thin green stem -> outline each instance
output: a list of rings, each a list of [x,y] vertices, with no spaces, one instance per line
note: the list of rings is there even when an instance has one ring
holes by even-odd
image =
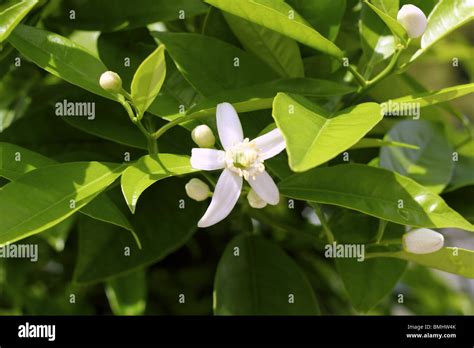
[[[144,135],[146,137],[148,150],[150,155],[156,155],[158,152],[158,147],[157,142],[152,133],[149,132],[143,125],[140,120],[136,115],[132,108],[131,104],[122,96],[118,99],[127,112],[130,119],[138,128]]]
[[[197,113],[192,114],[180,117],[173,120],[164,125],[159,129],[151,135],[156,139],[159,139],[164,133],[175,126],[180,124],[194,119],[198,119],[205,116],[209,116],[206,114],[197,112]]]
[[[399,57],[403,49],[397,49],[395,53],[393,54],[391,59],[389,63],[380,73],[370,80],[366,81],[366,83],[358,89],[358,90],[346,103],[346,105],[350,105],[356,103],[374,86],[379,82],[388,76],[392,73],[395,67]]]
[[[331,230],[324,214],[322,211],[320,204],[314,203],[312,205],[315,210],[315,212],[319,219],[321,223],[326,236],[329,243],[331,244],[336,241],[335,240],[334,236]]]
[[[348,67],[348,71],[353,75],[355,79],[361,87],[365,87],[367,83],[367,82],[363,76],[358,72],[356,67],[352,65],[349,65]]]
[[[388,65],[376,76],[372,79],[368,81],[367,82],[367,87],[373,85],[383,79],[390,74],[393,70],[395,66],[402,51],[401,49],[398,49],[393,55]]]
[[[387,225],[387,221],[380,218],[377,233],[375,239],[375,243],[378,244],[380,243],[383,237],[385,229]]]

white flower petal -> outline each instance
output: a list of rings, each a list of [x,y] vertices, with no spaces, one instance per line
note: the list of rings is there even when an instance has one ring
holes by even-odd
[[[207,210],[198,223],[198,227],[204,228],[216,224],[228,216],[234,207],[240,195],[242,186],[242,178],[235,173],[227,169],[225,169],[220,176],[216,185],[212,200]]]
[[[279,192],[278,188],[270,175],[265,171],[256,176],[254,180],[251,176],[248,181],[253,190],[257,193],[260,198],[269,204],[274,205],[278,204],[279,200]]]
[[[217,105],[216,112],[216,119],[219,136],[222,145],[226,150],[234,145],[243,141],[243,132],[241,124],[238,115],[236,111],[232,105],[228,103],[222,103]]]
[[[221,150],[202,148],[193,148],[190,161],[193,168],[203,170],[213,170],[220,169],[224,168],[225,152]]]
[[[277,128],[263,135],[258,137],[252,141],[256,143],[257,147],[260,151],[260,157],[264,160],[275,156],[285,149],[286,145],[281,131]]]

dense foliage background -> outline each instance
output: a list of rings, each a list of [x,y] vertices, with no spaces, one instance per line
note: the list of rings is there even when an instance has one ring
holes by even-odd
[[[353,0],[228,0],[98,0],[0,1],[0,245],[12,243],[38,245],[38,260],[0,258],[0,314],[357,314],[474,314],[474,226],[474,196],[473,51],[472,2],[465,0],[411,0],[430,18],[423,38],[410,40],[395,19],[403,0],[374,0],[370,3]],[[188,198],[183,186],[194,176],[214,185],[219,173],[202,174],[188,165],[193,144],[189,131],[203,122],[215,130],[215,106],[223,101],[232,103],[239,113],[245,135],[251,139],[276,125],[285,137],[287,150],[264,164],[278,184],[282,198],[279,205],[253,210],[244,196],[229,217],[208,229],[197,229],[197,222],[209,204]],[[132,80],[157,81],[167,72],[162,86],[159,82],[141,92],[142,130],[130,119],[119,96],[101,89],[98,77],[107,70],[118,72],[128,93]],[[446,236],[445,247],[434,253],[419,256],[402,250],[401,237],[408,228],[435,228]],[[364,263],[351,258],[327,259],[323,251],[332,242],[365,245]],[[379,107],[390,100],[421,107],[419,115],[383,116]],[[59,116],[57,103],[93,103],[95,115]],[[153,154],[154,139],[142,134],[155,134],[174,121],[158,138],[158,155]]]

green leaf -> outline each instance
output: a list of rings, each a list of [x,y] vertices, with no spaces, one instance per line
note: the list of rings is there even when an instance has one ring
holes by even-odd
[[[273,104],[273,116],[278,127],[282,132],[286,142],[290,168],[298,172],[305,171],[328,161],[355,144],[379,122],[382,118],[379,105],[375,103],[365,103],[343,110],[332,116],[305,98],[295,95],[288,95],[280,92],[275,98]]]
[[[298,45],[295,41],[274,31],[268,29],[262,26],[245,20],[239,17],[229,14],[224,15],[230,27],[245,49],[246,50],[253,53],[263,61],[267,63],[279,76],[286,77],[304,77],[303,63]]]
[[[374,138],[364,138],[351,147],[351,149],[371,148],[374,147],[381,147],[385,146],[396,147],[411,149],[419,149],[419,146],[407,143],[395,141],[391,141],[382,139]]]
[[[401,103],[410,103],[413,105],[417,104],[417,107],[425,107],[455,99],[474,92],[474,83],[467,84],[459,85],[442,89],[437,91],[418,93],[413,94],[391,100],[381,104],[404,105]]]
[[[276,245],[260,237],[241,234],[233,239],[226,248],[218,265],[214,285],[214,314],[219,315],[312,315],[319,314],[319,308],[311,286],[305,275],[288,255]],[[294,303],[290,302],[293,297]]]
[[[37,168],[58,163],[54,160],[22,147],[12,144],[4,142],[0,142],[0,177],[4,177],[11,181],[17,180],[22,175]]]
[[[0,177],[4,177],[12,181],[16,180],[24,174],[38,168],[56,164],[58,164],[58,162],[37,153],[15,145],[7,143],[0,143]],[[119,226],[131,232],[135,239],[139,248],[142,248],[134,230],[129,221],[105,193],[101,193],[90,203],[81,209],[80,212],[93,218]],[[59,239],[64,233],[54,232],[53,235],[59,235]]]
[[[474,227],[455,211],[450,208],[440,197],[411,179],[384,169],[356,164],[344,164],[331,167],[313,169],[306,173],[296,174],[284,180],[279,183],[280,193],[288,197],[312,202],[332,204],[359,211],[363,213],[400,224],[419,227],[436,228],[452,227],[470,231],[474,231]]]
[[[243,18],[284,35],[310,47],[328,54],[337,58],[342,58],[344,54],[336,45],[308,25],[306,21],[287,4],[283,1],[261,0],[236,0],[232,1],[222,0],[206,0],[206,2],[224,11]]]
[[[391,16],[370,3],[369,1],[365,0],[364,3],[368,5],[383,21],[387,26],[393,34],[394,36],[398,37],[403,45],[406,46],[408,38],[407,39],[407,34],[405,30],[401,24],[395,19]]]
[[[355,253],[344,258],[336,258],[336,267],[342,279],[352,304],[358,311],[367,312],[380,302],[395,286],[405,270],[407,262],[381,259],[368,259],[364,257],[367,253],[367,246],[362,244],[376,241],[379,224],[379,220],[370,216],[346,209],[338,209],[330,216],[329,225],[338,243],[326,245],[325,254],[336,251],[336,257],[338,248],[349,246],[351,251],[358,251],[352,247],[355,246],[363,255]],[[386,225],[384,236],[393,239],[403,235],[404,226],[391,224]]]
[[[336,261],[336,266],[347,290],[351,303],[358,311],[367,312],[380,302],[386,296],[391,292],[403,274],[408,263],[400,260],[390,260],[378,258],[374,259],[367,259],[361,262],[351,258],[338,258]]]
[[[125,87],[128,90],[132,82],[133,76],[140,65],[157,47],[156,43],[147,28],[135,29],[117,32],[101,32],[96,44],[99,58],[109,69],[119,74]],[[124,65],[124,57],[120,53],[126,50],[129,64]]]
[[[142,247],[141,243],[133,227],[127,218],[112,200],[108,197],[105,191],[98,196],[90,203],[81,209],[80,212],[84,214],[97,220],[103,221],[123,228],[129,231],[132,235],[135,240],[139,249],[143,248]]]
[[[403,251],[374,253],[373,255],[369,254],[366,256],[375,257],[385,257],[396,258],[414,262],[424,266],[459,275],[469,278],[474,278],[474,267],[471,266],[474,264],[474,251],[460,248],[445,247],[433,253],[427,254],[414,254]]]
[[[364,67],[364,76],[368,78],[377,67],[378,64],[390,57],[394,53],[396,45],[395,38],[385,24],[375,12],[366,4],[362,3],[359,25],[360,36],[363,55],[359,66]],[[384,12],[393,17],[397,15],[399,4],[399,0],[374,0],[373,4]]]
[[[412,62],[427,51],[433,45],[459,27],[471,21],[474,17],[474,4],[469,0],[440,0],[434,8],[428,17],[428,21],[426,29],[421,39],[421,48],[411,57],[410,62]]]
[[[61,252],[64,250],[66,242],[70,233],[74,227],[76,223],[76,215],[73,215],[54,226],[44,231],[40,235],[40,237],[47,241],[48,244],[57,252]]]
[[[206,96],[212,95],[227,89],[232,89],[260,83],[277,78],[276,74],[265,64],[251,54],[220,40],[202,35],[186,33],[152,32],[152,34],[162,42],[185,78],[201,93]]]
[[[470,185],[474,185],[474,140],[461,147],[455,150],[458,154],[458,160],[454,162],[454,170],[453,175],[449,184],[448,190],[452,191],[462,187]]]
[[[49,166],[39,168],[24,175],[15,181],[7,184],[0,191],[0,209],[2,216],[0,223],[0,244],[10,243],[40,232],[59,223],[93,200],[97,195],[118,178],[124,169],[122,165],[97,162],[76,162]],[[28,204],[25,206],[25,197],[28,197]]]
[[[435,193],[440,193],[446,186],[449,182],[452,174],[454,164],[452,156],[453,150],[445,137],[443,130],[439,125],[425,121],[419,120],[409,120],[398,122],[385,136],[385,141],[397,141],[410,143],[419,146],[418,150],[414,149],[410,149],[382,147],[380,151],[380,167],[394,171],[411,178],[427,188],[431,189]]]
[[[145,267],[164,258],[185,244],[197,230],[197,222],[208,204],[204,202],[199,203],[187,198],[184,188],[186,181],[178,178],[171,178],[157,183],[144,192],[141,198],[142,203],[131,220],[143,247],[140,251],[128,233],[124,233],[121,228],[82,216],[79,222],[79,245],[78,258],[74,273],[74,280],[79,283],[88,283],[100,281],[110,277],[119,275],[135,269]],[[124,202],[118,194],[116,200]],[[185,209],[180,209],[181,204],[185,204]],[[130,254],[124,254],[127,250]]]
[[[352,87],[327,80],[304,78],[292,78],[290,79],[280,79],[265,83],[237,89],[223,91],[207,98],[198,103],[189,110],[188,114],[199,113],[203,115],[215,115],[216,106],[218,103],[227,102],[231,103],[238,112],[246,112],[272,108],[274,98],[279,92],[294,93],[307,96],[320,97],[324,97],[348,94],[356,90]]]
[[[102,73],[108,70],[102,62],[96,57],[85,49],[66,38],[57,34],[41,29],[25,25],[18,25],[7,40],[24,56],[32,61],[37,65],[54,75],[91,92],[109,99],[116,100],[116,96],[102,89],[99,84],[99,80]]]
[[[60,3],[60,8],[48,19],[48,23],[59,25],[81,30],[112,31],[136,28],[145,26],[156,22],[178,20],[181,13],[184,14],[186,19],[206,12],[207,8],[202,2],[194,0],[134,0],[133,2],[126,0],[62,0]],[[77,19],[72,21],[69,17],[69,11],[74,8],[77,13]]]
[[[137,202],[140,196],[149,186],[158,181],[168,177],[195,172],[196,170],[191,167],[189,156],[183,156],[171,154],[167,154],[159,153],[156,158],[147,155],[142,157],[136,162],[127,167],[121,178],[121,183],[122,191],[128,206],[132,213],[134,214]]]
[[[338,36],[339,30],[346,7],[346,0],[320,0],[316,1],[296,0],[287,0],[286,2],[302,16],[314,28],[323,36],[334,42],[337,36]]]
[[[161,45],[143,61],[137,70],[133,78],[131,86],[131,93],[133,101],[141,114],[145,112],[159,93],[164,81],[166,73],[166,67],[164,55],[164,46]]]
[[[37,0],[24,0],[13,5],[9,7],[0,13],[0,43],[7,39],[10,34],[14,29],[31,10],[38,2]]]
[[[145,311],[147,290],[146,284],[145,269],[140,269],[108,280],[105,284],[105,290],[112,312],[116,315],[143,315]]]

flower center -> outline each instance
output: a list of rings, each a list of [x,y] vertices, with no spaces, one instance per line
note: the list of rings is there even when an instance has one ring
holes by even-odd
[[[236,173],[248,180],[250,177],[255,178],[259,174],[265,170],[265,167],[262,160],[259,155],[259,150],[254,142],[250,142],[247,137],[243,142],[235,145],[226,151],[225,160],[226,167]]]

